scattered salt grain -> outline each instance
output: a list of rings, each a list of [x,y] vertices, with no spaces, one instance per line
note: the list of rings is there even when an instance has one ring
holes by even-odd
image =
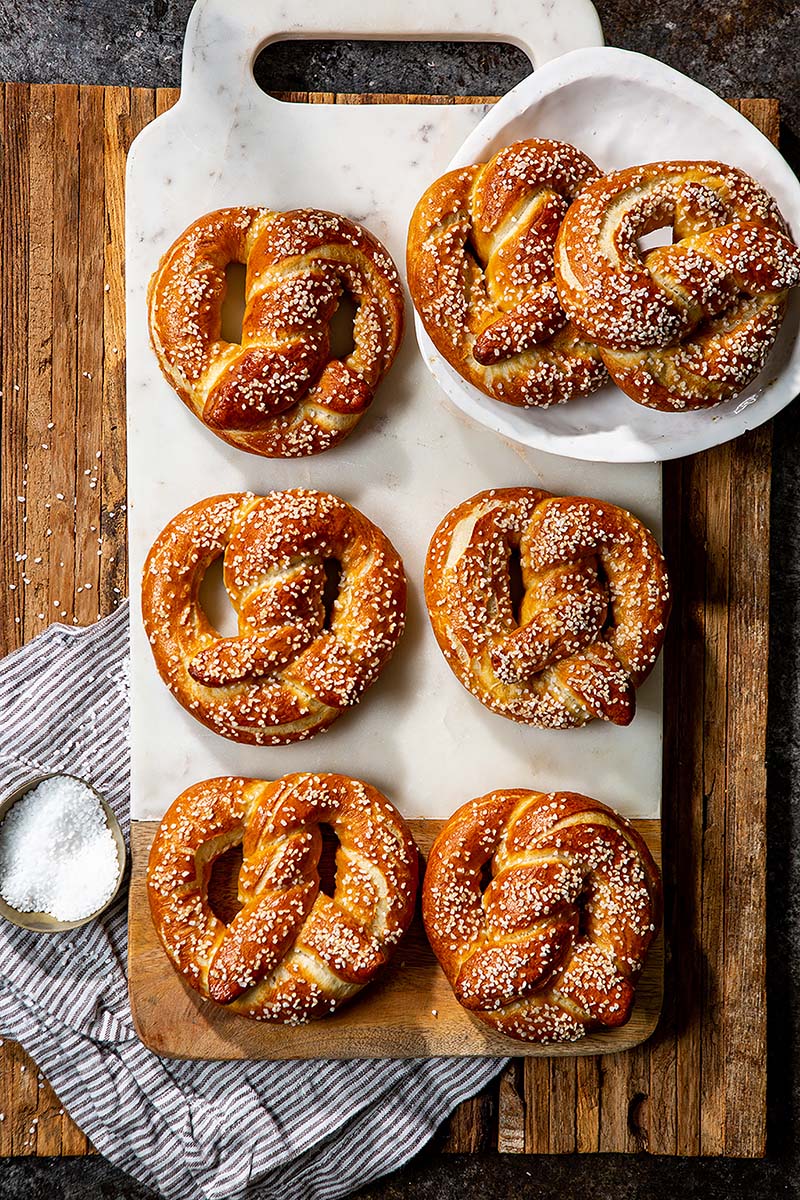
[[[116,845],[101,806],[94,792],[78,780],[62,775],[49,778],[28,792],[13,805],[0,826],[0,893],[9,905],[22,912],[47,912],[60,921],[80,920],[99,910],[111,898],[117,883],[119,864]]]

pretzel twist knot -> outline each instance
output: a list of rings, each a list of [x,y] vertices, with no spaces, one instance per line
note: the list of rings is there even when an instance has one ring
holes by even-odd
[[[331,494],[299,489],[256,497],[249,493],[218,496],[199,502],[174,518],[154,543],[143,571],[142,606],[144,622],[159,673],[176,698],[192,715],[218,733],[238,742],[279,745],[307,738],[330,725],[347,705],[354,705],[386,664],[404,628],[406,583],[401,560],[386,536],[357,510]],[[238,635],[224,638],[211,624],[200,605],[199,590],[207,568],[222,555],[225,587],[238,617]],[[328,622],[325,605],[326,563],[332,560],[340,565],[339,590]]]
[[[559,230],[555,253],[555,274],[560,302],[577,328],[600,345],[601,355],[612,378],[634,401],[663,410],[689,410],[719,404],[741,392],[762,368],[785,314],[787,289],[800,283],[800,251],[786,235],[786,226],[772,197],[754,180],[737,169],[715,162],[660,162],[618,171],[589,184],[568,212]],[[672,226],[674,243],[642,252],[638,239],[664,226]]]
[[[599,802],[575,793],[513,790],[493,792],[463,806],[450,819],[431,849],[423,885],[423,915],[427,935],[459,1002],[485,1022],[511,1037],[538,1042],[575,1041],[594,1028],[619,1026],[628,1020],[634,1000],[636,978],[661,920],[661,886],[657,869],[643,840],[627,820]],[[482,871],[490,863],[492,881],[483,889]]]
[[[241,449],[269,457],[296,457],[320,453],[346,437],[371,402],[376,388],[393,361],[403,330],[403,297],[396,269],[384,247],[366,230],[343,217],[311,209],[281,213],[259,208],[228,208],[205,215],[186,230],[163,257],[150,283],[148,297],[151,340],[165,377],[188,407],[218,436]],[[232,261],[247,264],[246,301],[240,345],[223,341],[221,332],[227,268]],[[358,305],[353,327],[354,350],[343,359],[331,357],[330,322],[345,291]]]
[[[407,249],[408,285],[422,323],[438,350],[464,378],[493,398],[517,406],[546,406],[594,391],[608,379],[597,350],[570,325],[558,299],[553,276],[553,253],[556,235],[571,201],[599,173],[592,161],[569,144],[533,138],[507,147],[486,163],[447,173],[430,187],[419,202],[410,222]]]
[[[161,822],[150,852],[147,883],[150,905],[157,932],[173,965],[200,994],[253,1019],[296,1024],[327,1015],[361,990],[386,962],[411,921],[417,888],[417,850],[404,820],[386,798],[370,785],[335,774],[293,774],[271,783],[245,778],[216,778],[194,785],[176,799]],[[207,895],[215,859],[240,844],[243,856],[238,885],[239,911],[227,925],[215,915]],[[330,825],[338,838],[334,895],[329,897],[320,890],[319,862],[322,845],[320,824]]]
[[[453,509],[435,531],[426,559],[425,594],[431,623],[442,652],[461,683],[492,710],[519,722],[550,728],[576,727],[596,717],[626,726],[635,714],[635,691],[652,669],[663,641],[670,606],[669,583],[663,556],[651,533],[631,514],[609,503],[577,497],[554,497],[538,489],[510,488],[482,492]],[[517,617],[511,593],[510,560],[518,553],[524,592]]]

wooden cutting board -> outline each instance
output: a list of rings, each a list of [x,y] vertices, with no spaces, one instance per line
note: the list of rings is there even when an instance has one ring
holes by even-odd
[[[411,1057],[446,1055],[475,1055],[503,1057],[516,1053],[526,1056],[568,1056],[621,1052],[646,1040],[656,1028],[661,1009],[664,959],[662,933],[655,939],[637,986],[636,1001],[630,1020],[623,1027],[588,1036],[575,1045],[516,1044],[470,1016],[457,1001],[427,942],[419,913],[388,967],[354,1002],[326,1020],[296,1027],[246,1021],[222,1007],[205,1003],[176,973],[164,954],[151,919],[146,889],[147,860],[158,823],[134,821],[131,828],[132,869],[129,902],[129,991],[135,1027],[144,1043],[156,1052],[178,1058],[205,1059]],[[423,862],[444,821],[408,821]],[[661,859],[661,823],[657,820],[634,821],[658,863]]]
[[[517,1060],[485,1095],[462,1105],[451,1121],[444,1149],[543,1152],[648,1150],[662,1154],[763,1155],[766,1130],[765,849],[769,514],[771,427],[762,428],[736,442],[665,468],[665,542],[677,593],[665,659],[667,692],[663,829],[666,890],[666,979],[662,1021],[646,1045],[617,1056]],[[0,550],[11,591],[3,589],[0,620],[6,650],[32,638],[52,619],[85,624],[113,608],[125,591],[123,200],[125,152],[136,132],[177,98],[173,91],[8,84],[2,90],[2,465]],[[0,1048],[0,1154],[82,1153],[90,1149],[18,1046]],[[778,103],[768,100],[735,102],[767,135],[777,141]],[[293,99],[377,103],[385,97],[297,97]]]

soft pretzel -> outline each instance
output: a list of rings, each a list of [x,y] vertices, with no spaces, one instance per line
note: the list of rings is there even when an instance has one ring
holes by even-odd
[[[382,531],[348,503],[328,493],[298,489],[257,497],[249,493],[222,495],[198,502],[175,517],[154,542],[143,570],[142,613],[158,672],[180,703],[203,724],[233,741],[280,745],[308,738],[331,724],[346,706],[356,703],[389,659],[403,630],[407,587],[401,559]],[[208,565],[224,554],[224,583],[238,616],[238,636],[224,638],[209,622],[197,598]],[[342,570],[328,629],[324,601],[327,560],[337,560]]]
[[[410,223],[407,248],[407,272],[410,291],[418,314],[435,347],[462,376],[492,398],[517,406],[546,406],[593,392],[608,379],[597,349],[570,325],[559,303],[553,277],[553,250],[557,231],[571,201],[600,172],[591,160],[569,144],[534,138],[504,148],[487,163],[449,172],[430,186],[417,205]]]
[[[198,993],[253,1019],[296,1024],[328,1015],[366,986],[389,958],[411,922],[417,887],[417,852],[409,830],[397,810],[380,792],[364,783],[336,774],[292,774],[273,782],[242,778],[216,778],[194,785],[177,798],[162,819],[151,849],[146,883],[155,927],[172,964]],[[241,909],[228,925],[216,916],[209,902],[208,887],[215,859],[240,844],[244,855],[237,888]],[[320,823],[330,825],[337,837],[335,890],[331,898],[320,891],[319,862],[322,843]]]
[[[661,920],[661,885],[657,868],[642,838],[626,819],[597,801],[573,792],[496,791],[466,804],[451,817],[430,850],[422,891],[423,916],[427,935],[459,1002],[483,1021],[511,1037],[534,1042],[572,1042],[596,1028],[621,1026],[628,1020],[634,1000],[636,979]],[[482,872],[489,864],[492,879],[485,887]]]
[[[615,172],[596,180],[583,190],[562,221],[556,244],[555,271],[559,299],[575,326],[597,343],[609,373],[621,389],[640,404],[664,410],[689,410],[718,404],[740,393],[762,368],[783,320],[788,288],[800,282],[800,250],[787,238],[785,225],[774,200],[761,185],[741,171],[717,162],[658,162]],[[642,253],[637,240],[666,224],[674,229],[674,244]]]
[[[375,390],[393,360],[403,332],[403,298],[395,266],[384,247],[366,230],[341,216],[308,208],[284,213],[261,208],[229,208],[206,214],[185,230],[163,257],[149,284],[148,300],[151,340],[165,377],[188,407],[218,436],[241,449],[269,457],[300,457],[324,451],[348,435],[372,400]],[[247,264],[246,298],[241,345],[221,341],[221,313],[226,290],[226,268],[232,261]],[[342,360],[331,357],[329,325],[344,291],[358,302],[353,328],[354,350]]]
[[[532,487],[483,491],[452,510],[439,525],[429,546],[425,571],[425,596],[432,626],[442,652],[459,681],[491,710],[516,721],[549,728],[577,727],[596,717],[626,726],[635,714],[635,690],[649,674],[662,645],[670,606],[669,583],[663,556],[652,534],[632,514],[609,503],[580,497],[556,497]],[[524,591],[517,620],[510,590],[510,560],[518,552]]]

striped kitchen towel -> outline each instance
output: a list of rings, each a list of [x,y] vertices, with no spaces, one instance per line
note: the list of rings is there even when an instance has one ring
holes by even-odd
[[[169,1199],[241,1197],[288,1200],[343,1196],[401,1164],[419,1150],[454,1106],[482,1088],[503,1065],[499,1059],[366,1060],[344,1062],[190,1063],[159,1058],[138,1042],[131,1020],[126,987],[126,900],[123,894],[105,917],[84,928],[43,937],[0,923],[0,1032],[22,1043],[48,1079],[69,1113],[103,1156]],[[127,835],[129,774],[127,673],[128,661],[128,607],[125,603],[111,616],[86,630],[54,625],[21,650],[0,661],[0,709],[4,718],[0,749],[0,789],[4,793],[42,770],[66,770],[90,780],[111,803]]]

